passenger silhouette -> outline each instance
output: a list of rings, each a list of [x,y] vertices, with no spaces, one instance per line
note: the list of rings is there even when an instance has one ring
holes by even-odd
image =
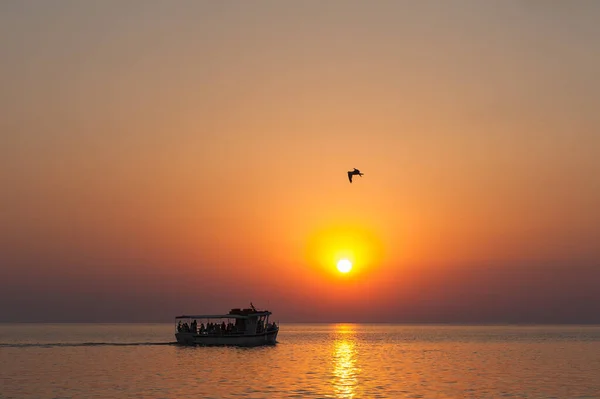
[[[363,172],[362,174],[358,169],[354,168],[353,171],[349,171],[347,172],[348,176],[349,182],[352,183],[352,176],[354,175],[363,176]]]

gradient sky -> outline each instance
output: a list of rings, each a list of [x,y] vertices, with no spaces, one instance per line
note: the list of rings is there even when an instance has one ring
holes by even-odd
[[[332,1],[25,1],[0,1],[0,321],[167,321],[181,313],[219,313],[250,303],[271,309],[280,321],[369,322],[600,322],[600,1]],[[354,260],[354,271],[347,276],[335,272],[335,262],[342,256]],[[355,166],[366,174],[349,185],[345,172]]]

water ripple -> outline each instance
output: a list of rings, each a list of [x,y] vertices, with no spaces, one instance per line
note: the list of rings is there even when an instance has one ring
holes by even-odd
[[[183,397],[208,398],[437,398],[600,398],[600,328],[575,326],[409,326],[387,325],[288,325],[282,324],[278,345],[256,348],[214,347],[182,347],[174,344],[172,325],[128,325],[12,326],[0,325],[0,397],[21,399],[66,397],[71,398],[168,398]]]

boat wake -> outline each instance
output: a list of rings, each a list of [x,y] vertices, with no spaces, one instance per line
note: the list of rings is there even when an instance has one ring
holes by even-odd
[[[32,348],[36,347],[41,348],[64,347],[83,347],[106,346],[155,346],[176,345],[178,342],[149,342],[127,343],[103,342],[84,342],[82,343],[0,343],[0,348]]]

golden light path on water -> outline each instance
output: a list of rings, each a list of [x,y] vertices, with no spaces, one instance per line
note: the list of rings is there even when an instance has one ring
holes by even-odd
[[[336,332],[337,337],[334,344],[332,359],[333,367],[333,384],[337,398],[353,398],[356,394],[356,390],[358,383],[358,375],[360,370],[356,363],[358,353],[356,343],[354,339],[355,332],[353,326],[349,325],[339,325]]]

